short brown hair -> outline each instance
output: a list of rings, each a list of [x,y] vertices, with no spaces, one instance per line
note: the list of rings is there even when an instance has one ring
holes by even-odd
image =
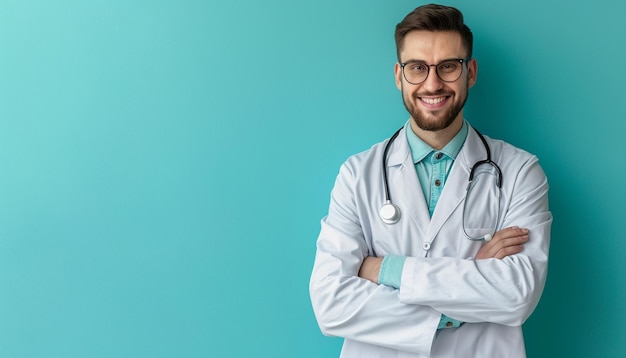
[[[403,42],[406,35],[410,32],[416,30],[439,31],[452,31],[460,34],[464,45],[468,52],[468,57],[472,57],[473,43],[473,36],[471,31],[468,26],[464,24],[463,15],[457,8],[434,4],[427,4],[419,7],[415,9],[404,18],[401,22],[397,24],[395,31],[395,38],[398,60],[400,60],[400,53],[403,47]]]

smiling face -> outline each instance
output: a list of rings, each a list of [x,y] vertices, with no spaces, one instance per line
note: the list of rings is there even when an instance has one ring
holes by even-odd
[[[436,75],[435,66],[430,67],[430,73],[425,81],[416,85],[407,82],[402,73],[402,69],[399,63],[395,65],[395,73],[396,85],[402,92],[404,104],[411,117],[411,126],[418,136],[420,131],[438,132],[443,131],[456,133],[462,127],[463,113],[463,107],[467,98],[469,88],[473,86],[476,80],[477,65],[474,59],[463,65],[463,72],[458,80],[451,82],[444,82]],[[428,31],[418,30],[409,32],[405,37],[401,52],[399,53],[401,62],[419,61],[429,65],[436,65],[443,61],[453,59],[461,59],[467,57],[469,51],[464,47],[460,33],[448,31]]]

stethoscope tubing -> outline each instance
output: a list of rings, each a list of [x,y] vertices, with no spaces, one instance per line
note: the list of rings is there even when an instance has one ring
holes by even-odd
[[[383,152],[382,165],[383,180],[385,195],[385,202],[379,211],[382,221],[388,224],[396,224],[400,219],[400,210],[397,205],[393,204],[390,193],[387,169],[387,160],[389,150],[392,144],[404,127],[400,127],[390,138],[386,144]],[[476,129],[472,127],[483,143],[486,153],[486,159],[477,162],[471,167],[469,178],[469,184],[473,181],[475,171],[480,165],[487,164],[492,165],[498,172],[496,184],[500,190],[502,186],[502,172],[498,165],[492,161],[490,147],[482,134]]]
[[[387,163],[388,152],[393,142],[399,134],[403,127],[399,128],[390,138],[384,149],[383,155],[382,168],[385,193],[385,202],[390,204],[391,200],[389,186],[388,182]]]

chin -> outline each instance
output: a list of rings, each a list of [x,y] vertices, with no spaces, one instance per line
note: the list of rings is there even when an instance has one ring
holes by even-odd
[[[414,123],[421,129],[427,131],[438,131],[443,130],[451,126],[455,121],[457,116],[449,116],[444,118],[436,119],[426,119],[420,115],[416,115],[418,116],[412,114],[411,117]]]

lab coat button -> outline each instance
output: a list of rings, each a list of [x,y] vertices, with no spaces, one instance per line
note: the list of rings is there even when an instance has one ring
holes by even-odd
[[[427,251],[430,250],[431,244],[428,242],[427,242],[423,244],[423,250]]]

